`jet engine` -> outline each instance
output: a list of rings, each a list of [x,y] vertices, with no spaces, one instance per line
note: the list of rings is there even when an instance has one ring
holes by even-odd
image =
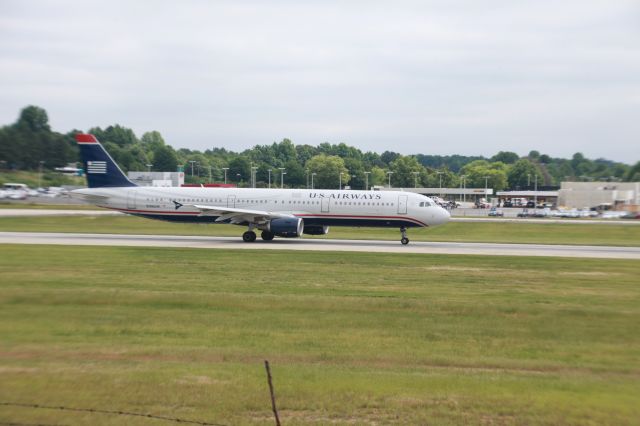
[[[272,232],[275,236],[290,238],[294,237],[298,237],[302,235],[304,227],[303,219],[299,218],[278,218],[270,221],[268,231]]]
[[[304,228],[303,232],[304,234],[313,235],[323,235],[328,234],[329,230],[329,227],[325,225],[305,225]]]

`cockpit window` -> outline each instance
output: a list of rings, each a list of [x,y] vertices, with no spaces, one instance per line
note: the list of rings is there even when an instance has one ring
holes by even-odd
[[[424,202],[420,202],[419,205],[419,207],[424,207],[425,202],[424,204]]]

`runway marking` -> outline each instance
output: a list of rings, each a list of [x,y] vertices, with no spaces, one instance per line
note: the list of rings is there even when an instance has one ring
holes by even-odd
[[[259,240],[253,243],[244,243],[240,237],[214,237],[163,235],[97,234],[71,233],[1,232],[0,233],[0,244],[42,244],[65,245],[116,246],[149,247],[172,247],[220,249],[295,250],[389,253],[448,254],[507,256],[533,256],[587,258],[640,259],[640,247],[590,246],[487,243],[422,242],[413,242],[405,247],[397,241],[365,240],[295,239],[279,239],[269,242]]]

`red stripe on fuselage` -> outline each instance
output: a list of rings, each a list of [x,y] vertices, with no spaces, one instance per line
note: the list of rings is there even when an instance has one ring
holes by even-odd
[[[332,214],[334,215],[318,214],[293,214],[297,217],[322,218],[367,219],[394,220],[405,220],[416,223],[427,228],[428,225],[411,217],[405,216],[375,216],[353,215],[340,215]],[[149,210],[127,209],[108,207],[111,209],[129,213],[153,214],[164,215],[168,214],[173,215],[187,215],[200,216],[199,212],[162,211]]]

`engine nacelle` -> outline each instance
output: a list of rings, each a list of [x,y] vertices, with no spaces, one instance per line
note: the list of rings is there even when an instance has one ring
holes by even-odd
[[[304,234],[313,235],[323,235],[328,234],[329,230],[329,227],[325,225],[305,225],[304,228],[303,232]]]
[[[304,227],[303,219],[299,218],[277,218],[279,219],[274,219],[269,222],[269,231],[276,235],[276,236],[289,238],[298,237],[302,235]]]

